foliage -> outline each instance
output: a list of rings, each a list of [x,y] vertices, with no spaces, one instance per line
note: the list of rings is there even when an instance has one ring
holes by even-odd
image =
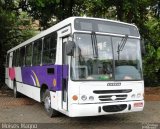
[[[45,29],[54,24],[55,24],[55,21],[54,21],[56,18],[56,21],[60,21],[70,16],[72,16],[72,9],[75,2],[71,0],[29,0],[31,1],[25,0],[20,0],[19,5],[22,9],[24,11],[28,12],[34,19],[38,19],[40,21],[40,25],[44,28],[41,29]]]
[[[160,20],[159,20],[155,18],[150,18],[146,23],[146,25],[148,29],[149,33],[147,38],[146,39],[146,49],[147,53],[144,59],[144,74],[146,79],[146,83],[151,85],[153,85],[154,82],[154,85],[159,85],[160,81],[160,36],[159,38],[160,30]]]
[[[3,75],[1,73],[0,76],[0,82],[4,81],[4,71],[5,58],[7,50],[8,50],[18,44],[26,40],[34,35],[34,32],[32,28],[31,27],[31,21],[29,20],[23,20],[27,17],[28,18],[27,14],[23,12],[19,12],[16,8],[17,8],[15,2],[11,0],[0,2],[0,38],[0,52],[1,50],[0,59],[0,70]],[[13,11],[11,12],[10,8],[11,9],[12,7]],[[25,26],[24,30],[22,27],[24,27]]]
[[[144,74],[146,85],[154,84],[160,85],[160,35],[159,37],[160,31],[160,0],[0,0],[0,28],[1,34],[0,49],[3,47],[4,54],[8,48],[10,48],[16,44],[21,42],[29,37],[33,35],[33,31],[30,31],[29,27],[32,21],[28,21],[28,23],[21,21],[21,15],[27,18],[31,18],[39,20],[42,29],[45,29],[62,20],[68,17],[73,16],[85,16],[105,18],[118,20],[130,23],[136,24],[140,30],[141,37],[145,39],[146,44],[146,50],[147,52],[143,58],[144,68]],[[26,28],[22,30],[18,28],[22,25],[23,26],[29,26]],[[0,60],[2,60],[2,55],[5,56],[2,53]],[[4,50],[4,46],[6,47]]]

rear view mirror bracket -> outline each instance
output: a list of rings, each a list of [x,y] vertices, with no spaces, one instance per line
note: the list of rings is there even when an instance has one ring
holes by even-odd
[[[69,56],[73,56],[75,46],[75,42],[73,41],[68,41],[66,45],[66,54]]]

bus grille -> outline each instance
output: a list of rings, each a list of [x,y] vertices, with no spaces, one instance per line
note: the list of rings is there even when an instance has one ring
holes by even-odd
[[[101,101],[119,101],[126,100],[128,95],[126,94],[132,92],[132,89],[119,89],[117,90],[94,90],[93,93],[95,94],[99,94],[98,99]]]
[[[127,105],[126,104],[123,104],[119,105],[113,105],[103,106],[103,110],[106,112],[117,112],[125,110],[127,107]]]
[[[102,101],[107,101],[120,100],[125,100],[127,97],[126,93],[125,95],[105,95],[99,96],[99,100]]]
[[[98,94],[106,94],[119,93],[128,93],[132,92],[132,89],[126,89],[122,90],[97,90],[93,91],[93,93]]]

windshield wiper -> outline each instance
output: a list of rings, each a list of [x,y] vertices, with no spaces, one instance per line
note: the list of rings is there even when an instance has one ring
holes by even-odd
[[[98,49],[96,36],[95,32],[92,32],[91,35],[92,42],[93,54],[94,58],[98,58]]]
[[[125,35],[125,37],[123,37],[121,41],[118,45],[118,50],[117,51],[118,55],[118,59],[119,61],[120,52],[123,51],[123,50],[128,38],[128,35]]]

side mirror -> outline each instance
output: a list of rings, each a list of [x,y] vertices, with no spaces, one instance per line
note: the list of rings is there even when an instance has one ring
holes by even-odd
[[[143,38],[141,40],[141,44],[140,42],[141,46],[141,50],[143,57],[146,53],[145,46],[145,42]]]
[[[66,54],[69,56],[73,56],[73,52],[75,51],[73,51],[75,47],[75,42],[73,41],[68,41],[66,45]]]

